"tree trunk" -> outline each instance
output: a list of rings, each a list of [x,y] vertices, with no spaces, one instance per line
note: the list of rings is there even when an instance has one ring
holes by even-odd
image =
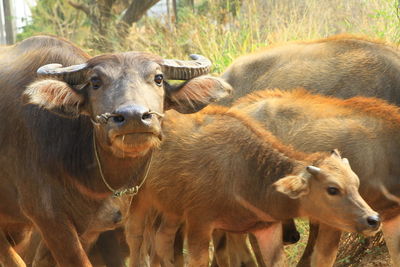
[[[5,35],[5,25],[3,23],[4,19],[3,6],[0,6],[0,43],[1,45],[5,45],[6,44]]]
[[[6,44],[10,45],[15,43],[15,24],[13,15],[12,10],[12,4],[11,0],[3,0],[3,4],[4,16],[5,24],[6,40]]]
[[[138,21],[148,10],[149,9],[158,2],[161,0],[132,0],[130,4],[123,17],[122,16],[122,21],[129,26]]]
[[[172,0],[173,2],[173,7],[175,19],[175,23],[178,23],[178,18],[177,5],[176,0]]]
[[[166,0],[167,10],[167,19],[168,25],[170,28],[171,24],[171,17],[170,4],[170,0]]]
[[[116,0],[87,0],[82,3],[75,2],[74,0],[68,0],[69,4],[75,8],[85,13],[90,21],[93,34],[90,41],[95,45],[95,49],[103,52],[106,51],[111,52],[113,49],[112,40],[117,40],[121,38],[123,42],[129,32],[129,29],[132,24],[136,22],[154,5],[161,0],[134,0],[126,1],[127,8],[121,20],[117,22],[113,16],[113,6],[116,2]]]
[[[129,29],[130,26],[134,23],[140,20],[141,17],[154,5],[161,0],[132,0],[121,20],[118,24],[118,29],[119,33],[122,38],[125,38],[128,33]]]

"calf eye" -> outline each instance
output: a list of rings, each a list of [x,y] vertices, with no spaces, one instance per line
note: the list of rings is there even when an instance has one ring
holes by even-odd
[[[341,192],[340,191],[338,188],[334,187],[328,187],[327,189],[327,193],[330,195],[337,195]]]
[[[102,84],[102,82],[100,78],[98,77],[92,77],[90,80],[91,85],[94,90],[96,90],[100,88]]]
[[[163,76],[162,74],[158,74],[156,75],[155,75],[154,79],[155,83],[159,86],[161,86],[163,81]]]

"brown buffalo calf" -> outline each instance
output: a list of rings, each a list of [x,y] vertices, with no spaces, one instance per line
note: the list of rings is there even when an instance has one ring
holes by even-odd
[[[231,111],[221,107],[214,107],[195,115],[183,116],[171,111],[164,120],[165,140],[160,151],[155,154],[147,182],[132,204],[127,226],[127,239],[131,252],[131,266],[140,266],[139,255],[145,216],[151,207],[155,207],[162,215],[162,220],[155,237],[155,249],[165,266],[173,266],[173,243],[177,229],[184,221],[189,253],[189,266],[208,266],[208,246],[212,231],[218,229],[233,232],[253,232],[261,245],[264,260],[269,264],[280,264],[282,260],[282,248],[281,221],[300,216],[306,216],[343,230],[371,234],[378,230],[380,223],[378,215],[363,200],[358,193],[359,179],[351,169],[347,160],[341,158],[338,152],[306,154],[284,145],[261,125],[239,112]]]
[[[301,87],[316,93],[342,98],[347,98],[357,96],[378,97],[400,106],[400,53],[397,45],[392,45],[381,41],[349,35],[339,35],[323,39],[310,41],[301,41],[291,42],[283,45],[271,46],[258,52],[242,56],[236,59],[221,76],[235,88],[231,98],[221,100],[225,104],[230,104],[238,98],[256,90],[278,88],[282,90],[287,90]],[[398,245],[396,254],[400,254],[400,245]],[[293,231],[293,235],[297,235],[297,231]]]
[[[399,169],[400,153],[400,109],[381,100],[370,98],[358,97],[345,100],[317,95],[312,95],[303,89],[290,92],[285,92],[277,90],[267,90],[255,92],[237,101],[233,107],[249,115],[263,124],[265,128],[269,130],[284,142],[292,145],[297,149],[311,153],[336,147],[352,162],[352,168],[360,178],[360,194],[372,208],[378,211],[382,216],[382,228],[386,243],[395,266],[400,266],[400,232],[398,227],[400,210],[398,200],[400,196]],[[324,225],[318,227],[312,227],[311,232],[316,244],[313,248],[300,264],[316,266],[332,266],[335,260],[340,236],[340,230]]]

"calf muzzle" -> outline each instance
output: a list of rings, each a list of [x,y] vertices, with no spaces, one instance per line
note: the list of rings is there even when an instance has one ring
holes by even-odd
[[[368,216],[366,219],[368,226],[373,230],[378,230],[381,224],[381,221],[379,216],[377,215],[371,215],[373,216]]]

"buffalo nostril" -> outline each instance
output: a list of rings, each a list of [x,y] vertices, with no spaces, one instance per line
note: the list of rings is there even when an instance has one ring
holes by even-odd
[[[375,215],[371,216],[369,216],[367,217],[367,221],[368,225],[372,227],[373,228],[378,228],[380,225],[380,220],[379,216]]]
[[[113,121],[116,123],[120,123],[124,122],[125,118],[123,117],[124,116],[118,115],[113,117]]]
[[[145,112],[142,116],[142,120],[147,120],[151,119],[153,115],[151,113],[147,112]]]

